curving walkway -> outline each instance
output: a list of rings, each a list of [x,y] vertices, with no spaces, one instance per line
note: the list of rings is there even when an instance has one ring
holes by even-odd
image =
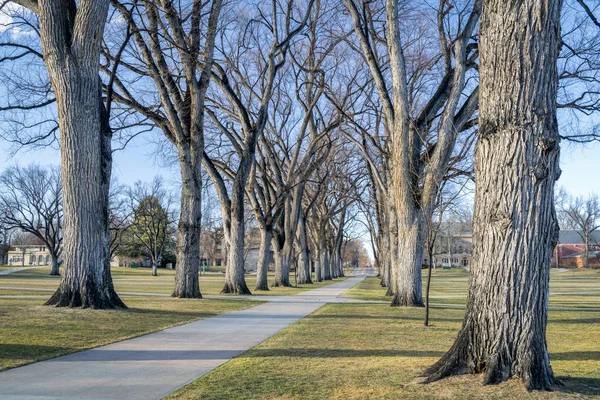
[[[294,296],[260,296],[260,300],[268,302],[247,309],[217,316],[136,338],[89,350],[5,371],[0,373],[0,400],[106,399],[159,399],[173,392],[281,331],[329,302],[335,302],[342,293],[360,282],[370,271],[358,271],[363,274],[350,279]]]

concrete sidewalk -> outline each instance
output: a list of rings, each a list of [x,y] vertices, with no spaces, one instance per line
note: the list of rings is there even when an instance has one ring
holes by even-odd
[[[288,302],[271,302],[239,311],[221,315],[140,337],[46,361],[32,364],[0,373],[0,399],[30,400],[71,399],[159,399],[175,391],[265,340],[321,307],[361,281],[365,276],[356,277],[305,293],[301,296],[285,296],[296,300]]]
[[[45,266],[34,266],[32,267],[16,267],[12,269],[0,271],[0,275],[10,275],[10,274],[18,272],[36,268],[41,268]]]

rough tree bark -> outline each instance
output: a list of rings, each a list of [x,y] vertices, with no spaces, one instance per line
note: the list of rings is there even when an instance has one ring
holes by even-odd
[[[62,181],[64,220],[63,228],[64,232],[63,247],[64,270],[60,286],[46,304],[59,306],[103,309],[125,307],[114,290],[110,276],[108,240],[108,188],[110,175],[111,157],[106,155],[110,148],[107,117],[103,112],[99,75],[99,57],[101,40],[108,12],[109,0],[72,2],[40,0],[17,2],[39,14],[40,21],[40,34],[44,58],[56,97],[60,130]]]
[[[257,266],[256,285],[255,290],[269,291],[268,282],[268,273],[269,257],[268,257],[271,248],[272,232],[269,228],[260,230],[261,238],[260,242]]]
[[[307,235],[306,220],[303,214],[299,219],[298,233],[299,255],[299,260],[297,268],[298,272],[298,284],[312,284],[310,265],[310,260],[308,252],[308,240]]]
[[[227,261],[226,280],[221,293],[232,293],[245,295],[251,293],[245,281],[244,244],[244,236],[245,232],[244,219],[244,187],[250,173],[239,172],[243,168],[250,170],[250,166],[242,167],[243,159],[238,170],[238,174],[233,184],[231,203],[231,215],[229,235],[230,240],[229,245],[229,252]]]
[[[553,248],[558,240],[558,226],[554,209],[553,188],[559,173],[559,139],[556,115],[557,75],[556,64],[560,46],[560,0],[485,0],[483,7],[480,45],[481,66],[479,127],[480,137],[476,150],[475,166],[476,188],[473,241],[473,266],[463,327],[450,351],[425,372],[431,382],[453,374],[484,373],[484,384],[500,383],[511,377],[519,377],[529,390],[549,389],[558,382],[552,371],[547,351],[546,336],[550,263]]]

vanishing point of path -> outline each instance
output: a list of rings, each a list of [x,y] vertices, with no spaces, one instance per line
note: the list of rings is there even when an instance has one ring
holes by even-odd
[[[374,273],[373,269],[361,270],[362,274],[340,282],[294,296],[274,296],[277,300],[243,310],[220,315],[151,334],[9,370],[0,373],[0,400],[109,399],[159,399],[175,391],[265,340],[321,307],[328,302],[334,302],[344,292],[357,284],[368,274]],[[261,296],[260,300],[269,301],[271,296]]]

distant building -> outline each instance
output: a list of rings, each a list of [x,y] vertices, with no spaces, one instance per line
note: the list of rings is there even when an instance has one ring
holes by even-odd
[[[441,225],[436,236],[432,265],[434,268],[443,267],[450,267],[455,268],[459,267],[470,268],[472,257],[472,234],[470,225],[462,223],[450,223],[446,222]],[[423,267],[429,267],[429,257],[426,250],[423,261]]]
[[[559,242],[554,250],[551,265],[552,267],[567,268],[584,268],[585,246],[584,236],[580,231],[572,230],[561,230],[559,236]],[[591,235],[588,245],[588,268],[600,268],[600,231],[594,231]]]
[[[46,246],[35,244],[29,245],[15,245],[10,247],[7,256],[7,264],[13,266],[32,266],[51,265],[52,261],[52,257]]]
[[[227,255],[223,248],[223,243],[224,237],[222,228],[218,228],[208,231],[201,232],[200,259],[200,264],[204,266],[217,266],[226,265],[227,261]],[[251,227],[246,230],[245,238],[244,261],[246,271],[255,271],[257,268],[260,239],[260,231],[255,227]],[[269,264],[273,264],[273,251],[268,253],[268,260]]]

